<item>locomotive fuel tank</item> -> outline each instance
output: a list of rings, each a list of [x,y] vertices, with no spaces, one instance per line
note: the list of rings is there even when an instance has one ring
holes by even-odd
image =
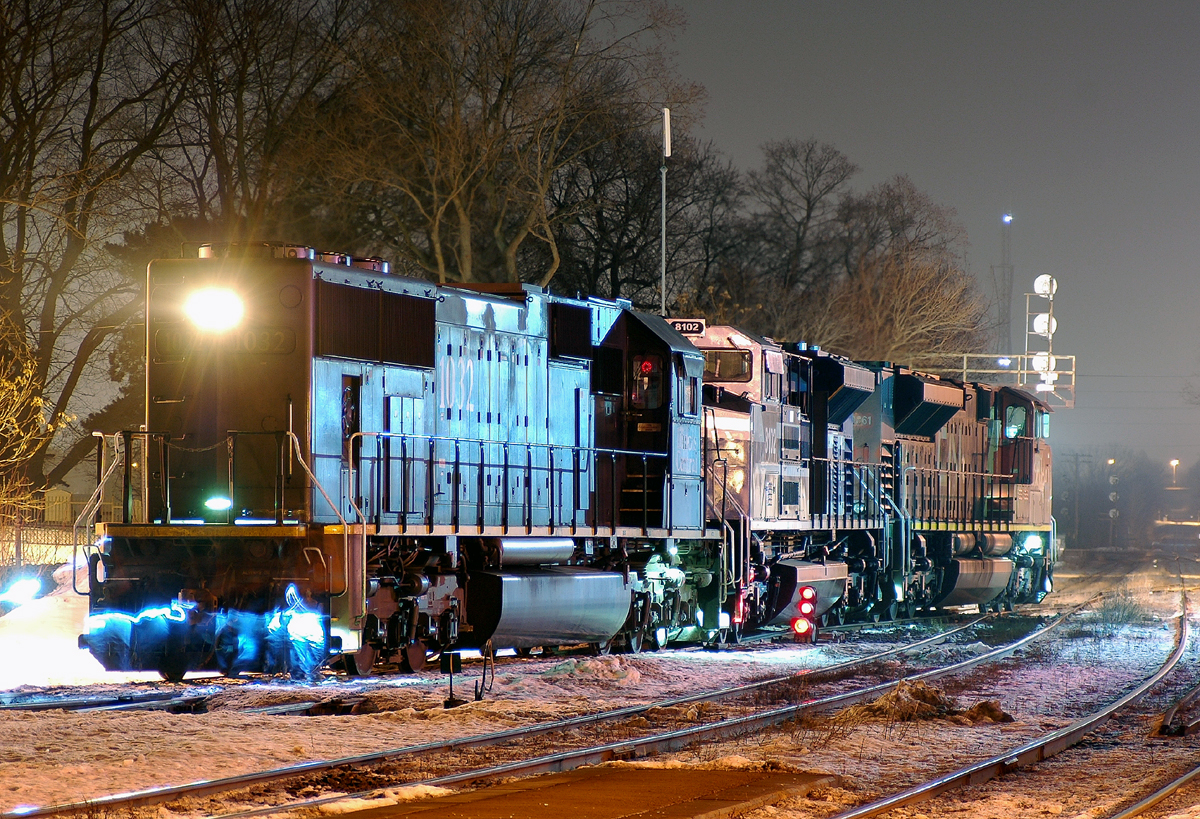
[[[1013,562],[1002,558],[967,558],[951,560],[945,570],[942,583],[942,596],[932,602],[936,605],[946,607],[989,603],[1001,594],[1007,587],[1013,570]]]
[[[626,621],[632,600],[632,587],[622,573],[598,571],[577,566],[549,566],[549,567],[473,572],[468,582],[467,615],[475,630],[463,638],[479,646],[491,640],[493,647],[521,648],[574,643],[603,643],[611,639]]]

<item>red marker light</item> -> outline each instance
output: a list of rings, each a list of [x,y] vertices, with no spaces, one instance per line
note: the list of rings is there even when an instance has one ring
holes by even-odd
[[[812,623],[808,620],[798,616],[791,621],[791,628],[796,636],[804,636],[808,634],[812,631],[813,627]]]
[[[815,611],[815,607],[813,603],[805,601],[800,604],[799,609],[801,614],[807,617],[811,617]]]
[[[801,599],[811,601],[816,599],[817,594],[814,588],[810,586],[801,587],[800,594]]]
[[[644,360],[641,365],[641,370],[642,374],[647,375],[653,372],[654,366],[652,362],[648,360]]]

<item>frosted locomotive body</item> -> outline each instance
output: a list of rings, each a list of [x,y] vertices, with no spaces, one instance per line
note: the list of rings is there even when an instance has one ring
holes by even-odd
[[[147,424],[112,436],[108,484],[121,486],[121,520],[100,522],[88,555],[91,617],[81,641],[110,670],[156,670],[172,680],[191,670],[311,673],[327,661],[359,674],[387,661],[418,670],[434,652],[461,647],[526,648],[584,643],[634,651],[675,641],[719,642],[749,630],[783,626],[810,637],[818,623],[947,605],[1033,601],[1050,588],[1053,547],[1044,405],[1016,390],[939,381],[884,365],[864,365],[719,327],[686,337],[661,318],[633,310],[627,302],[561,298],[529,285],[451,288],[389,274],[385,264],[289,246],[202,247],[199,258],[155,261],[147,271]]]

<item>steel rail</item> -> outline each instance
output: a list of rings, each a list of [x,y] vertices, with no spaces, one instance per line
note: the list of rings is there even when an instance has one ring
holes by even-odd
[[[182,698],[176,693],[153,692],[145,694],[135,694],[107,697],[86,697],[64,698],[59,700],[43,699],[0,704],[0,711],[19,711],[32,712],[52,710],[83,711],[109,709],[116,707],[144,707],[148,704],[156,704],[175,701]]]
[[[1079,742],[1084,736],[1107,721],[1115,712],[1128,705],[1136,702],[1173,669],[1185,651],[1189,634],[1186,594],[1181,592],[1182,606],[1175,649],[1158,671],[1144,680],[1130,692],[1102,709],[1066,726],[1004,753],[966,766],[951,773],[885,798],[836,815],[833,819],[859,819],[878,815],[902,806],[924,801],[964,784],[979,784],[1021,767],[1047,759]]]
[[[1188,735],[1195,732],[1196,727],[1200,722],[1200,718],[1182,723],[1178,728],[1172,728],[1171,725],[1180,710],[1186,708],[1200,698],[1200,685],[1196,685],[1164,713],[1161,720],[1158,733],[1162,735],[1171,736]]]
[[[1007,656],[1063,624],[1073,614],[1094,601],[1093,597],[1042,628],[1014,642],[967,660],[866,688],[705,725],[670,731],[641,738],[557,753],[520,761],[404,784],[438,786],[511,776],[524,776],[569,770],[587,765],[678,750],[699,741],[728,738],[787,722],[804,713],[857,703],[887,692],[901,682],[935,679]],[[216,819],[238,819],[320,806],[351,798],[365,798],[379,791],[374,789],[369,791],[325,797],[224,815]]]
[[[1196,767],[1182,776],[1174,780],[1140,801],[1109,817],[1108,819],[1130,819],[1141,814],[1173,794],[1195,778],[1200,775],[1200,767]]]
[[[732,698],[767,688],[794,679],[825,675],[872,662],[897,654],[920,650],[943,641],[976,625],[987,618],[980,617],[969,623],[916,642],[822,668],[809,670],[717,690],[668,699],[649,704],[632,706],[514,729],[380,751],[362,755],[301,763],[292,766],[179,785],[164,786],[76,802],[30,808],[0,814],[0,819],[25,819],[102,808],[137,807],[163,803],[183,796],[204,796],[338,768],[383,762],[419,754],[494,745],[509,741],[636,716],[653,709]]]

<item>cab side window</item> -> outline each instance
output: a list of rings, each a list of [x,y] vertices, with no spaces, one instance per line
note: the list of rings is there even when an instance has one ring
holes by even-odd
[[[697,378],[685,374],[679,376],[678,382],[679,406],[679,414],[687,416],[696,416],[699,412],[699,391],[697,387]]]
[[[1025,407],[1013,405],[1006,408],[1005,419],[1004,434],[1006,438],[1011,439],[1028,436],[1027,425],[1027,416]]]
[[[659,409],[664,400],[662,359],[659,355],[635,356],[632,361],[632,387],[630,399],[633,408],[647,410]]]

